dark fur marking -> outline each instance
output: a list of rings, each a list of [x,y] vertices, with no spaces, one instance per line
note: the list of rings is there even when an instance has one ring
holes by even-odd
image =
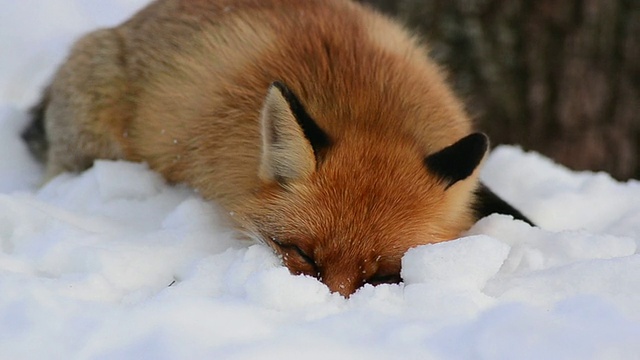
[[[480,182],[480,185],[476,191],[476,203],[474,204],[474,208],[478,220],[491,214],[495,213],[513,216],[514,218],[525,222],[532,226],[535,226],[526,216],[499,197],[486,186]]]
[[[49,101],[49,96],[48,91],[46,89],[40,102],[31,108],[30,112],[31,120],[26,129],[22,132],[21,137],[27,145],[31,153],[39,162],[46,162],[46,156],[49,146],[48,140],[46,136],[45,123],[45,114]]]
[[[463,138],[457,142],[429,156],[425,160],[425,164],[428,169],[439,175],[446,184],[446,189],[457,182],[470,176],[483,158],[488,148],[488,140],[487,136],[481,133],[473,133]]]
[[[295,94],[285,85],[282,82],[276,81],[271,84],[276,87],[281,92],[288,104],[298,124],[301,128],[305,136],[311,145],[317,162],[319,163],[322,152],[331,145],[331,140],[327,134],[322,130],[307,112]]]

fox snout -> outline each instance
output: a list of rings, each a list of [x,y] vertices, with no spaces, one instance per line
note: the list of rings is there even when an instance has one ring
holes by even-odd
[[[310,245],[316,250],[303,250],[307,245],[297,245],[292,242],[284,242],[273,238],[270,243],[275,252],[281,256],[284,264],[292,274],[312,276],[325,284],[331,292],[338,293],[347,298],[363,285],[368,283],[374,285],[385,283],[398,283],[402,281],[400,274],[400,262],[401,254],[390,259],[381,256],[369,251],[369,255],[364,258],[355,254],[350,255],[351,251],[328,251],[319,244]]]

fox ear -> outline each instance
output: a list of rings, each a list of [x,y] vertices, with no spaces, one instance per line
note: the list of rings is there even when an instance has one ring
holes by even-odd
[[[282,183],[306,178],[315,172],[319,154],[330,142],[328,137],[307,113],[297,97],[282,82],[273,82],[269,88],[264,102],[261,117],[262,156],[259,172],[260,178],[265,181],[277,181]]]
[[[447,188],[459,181],[465,179],[472,174],[485,156],[488,150],[489,142],[488,137],[482,133],[472,133],[453,144],[429,156],[425,160],[425,164],[428,169],[439,176],[442,180]]]

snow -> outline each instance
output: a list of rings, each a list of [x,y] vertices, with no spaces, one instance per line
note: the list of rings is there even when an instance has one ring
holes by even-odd
[[[524,152],[517,147],[501,146],[493,151],[482,173],[483,180],[541,226],[535,228],[506,216],[493,215],[480,221],[463,237],[454,241],[411,249],[403,259],[403,285],[364,286],[348,300],[332,293],[314,278],[291,275],[267,247],[240,240],[222,210],[184,186],[170,186],[143,164],[102,160],[83,174],[64,174],[38,189],[43,170],[29,155],[18,135],[27,122],[27,109],[64,56],[73,39],[93,28],[116,24],[144,4],[145,0],[25,0],[5,3],[0,14],[0,125],[0,359],[176,359],[199,358],[232,359],[565,359],[639,359],[640,348],[640,181],[616,182],[606,174],[570,171],[537,154]]]

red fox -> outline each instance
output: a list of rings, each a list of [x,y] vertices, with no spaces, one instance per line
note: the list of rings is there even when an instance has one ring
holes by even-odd
[[[228,211],[240,231],[272,247],[292,273],[316,277],[332,291],[348,296],[364,284],[400,282],[401,256],[411,247],[455,239],[480,217],[496,211],[529,220],[478,182],[478,170],[488,150],[488,137],[473,130],[471,121],[437,65],[429,58],[427,48],[395,22],[362,5],[345,0],[156,0],[120,26],[93,32],[78,40],[46,89],[41,103],[34,108],[32,124],[22,135],[32,149],[46,164],[47,179],[65,171],[80,171],[91,166],[94,159],[122,159],[145,162],[172,183],[186,183],[207,199],[216,201]]]

